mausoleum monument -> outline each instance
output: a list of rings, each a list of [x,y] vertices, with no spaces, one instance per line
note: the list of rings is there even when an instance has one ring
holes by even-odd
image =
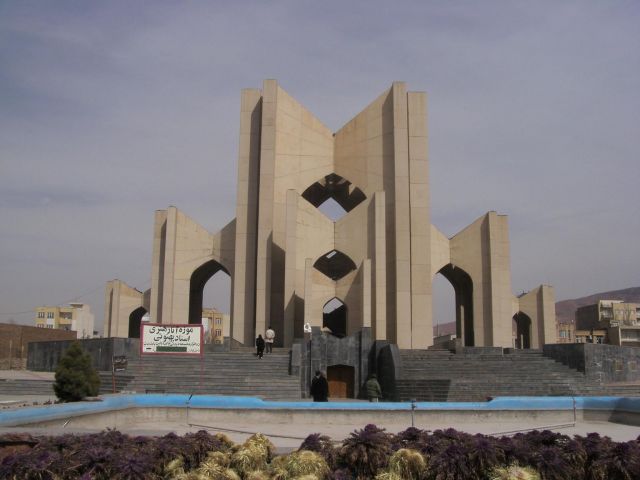
[[[265,80],[261,89],[242,90],[237,189],[236,218],[216,233],[209,232],[174,206],[155,212],[151,289],[143,294],[117,280],[107,283],[105,310],[105,334],[109,336],[132,336],[146,310],[153,322],[173,324],[200,323],[204,285],[220,269],[231,277],[231,321],[223,333],[232,342],[253,346],[254,338],[271,324],[278,333],[276,346],[288,347],[303,336],[303,325],[330,330],[336,336],[347,336],[366,329],[373,339],[397,344],[401,349],[424,349],[433,344],[432,282],[438,272],[448,279],[455,289],[457,335],[466,346],[513,346],[512,324],[514,319],[524,347],[536,348],[555,341],[554,288],[542,285],[517,298],[511,292],[510,249],[507,217],[490,211],[449,239],[431,224],[426,96],[424,92],[408,92],[404,83],[396,82],[337,132],[333,132],[273,80]],[[335,223],[317,208],[331,198],[347,212]],[[322,309],[331,300],[343,305],[328,315]]]

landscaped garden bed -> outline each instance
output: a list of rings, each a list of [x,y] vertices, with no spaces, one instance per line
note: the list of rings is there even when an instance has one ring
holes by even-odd
[[[382,480],[504,480],[513,479],[572,480],[640,480],[640,444],[638,440],[619,442],[594,434],[571,437],[548,431],[535,431],[510,437],[496,437],[467,434],[451,429],[432,432],[411,428],[397,434],[391,434],[373,425],[368,425],[339,443],[319,434],[308,435],[297,451],[276,457],[272,443],[262,434],[255,434],[242,444],[235,444],[222,434],[211,435],[205,431],[178,436],[172,433],[161,437],[133,437],[111,429],[95,434],[32,437],[21,434],[0,435],[0,478],[22,480],[110,479],[249,480],[377,479]]]

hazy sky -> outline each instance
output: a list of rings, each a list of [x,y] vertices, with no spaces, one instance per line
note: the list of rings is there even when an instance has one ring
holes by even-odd
[[[173,204],[213,232],[235,217],[235,188],[241,87],[260,88],[264,78],[273,78],[335,131],[396,80],[406,81],[409,90],[428,92],[432,222],[450,237],[490,209],[509,216],[513,291],[518,293],[544,283],[555,285],[557,299],[574,298],[595,292],[640,285],[640,2],[636,1],[449,1],[322,1],[256,2],[242,1],[0,1],[0,322],[33,323],[34,307],[78,300],[89,303],[101,325],[105,282],[116,277],[143,291],[150,286],[153,212]],[[208,286],[209,301],[227,309],[228,300],[218,299]]]

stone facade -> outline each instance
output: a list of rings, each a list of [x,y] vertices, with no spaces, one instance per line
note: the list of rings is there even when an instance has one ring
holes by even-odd
[[[554,292],[551,286],[541,286],[518,298],[511,293],[508,217],[490,211],[449,239],[430,223],[427,95],[408,91],[402,81],[394,84],[335,133],[272,80],[266,80],[261,88],[242,91],[236,218],[217,233],[210,233],[174,206],[156,212],[149,311],[152,321],[162,323],[200,323],[203,285],[220,269],[232,278],[230,341],[248,345],[271,324],[278,334],[276,346],[290,347],[303,336],[303,325],[347,337],[366,331],[372,342],[381,341],[396,344],[402,349],[426,348],[433,344],[432,287],[433,277],[440,272],[455,288],[457,333],[465,345],[513,347],[512,320],[518,323],[518,338],[523,347],[538,348],[555,340]],[[347,212],[334,223],[317,208],[331,198]],[[107,309],[118,310],[117,295],[109,295]],[[342,305],[331,314],[326,307],[333,301]]]

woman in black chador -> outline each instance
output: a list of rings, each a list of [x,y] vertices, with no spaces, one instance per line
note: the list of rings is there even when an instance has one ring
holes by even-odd
[[[321,371],[316,371],[315,377],[313,379],[311,385],[310,393],[313,398],[314,402],[328,402],[328,394],[329,392],[328,383]]]
[[[265,347],[265,342],[261,334],[259,334],[257,339],[256,340],[257,355],[259,359],[262,359]]]

